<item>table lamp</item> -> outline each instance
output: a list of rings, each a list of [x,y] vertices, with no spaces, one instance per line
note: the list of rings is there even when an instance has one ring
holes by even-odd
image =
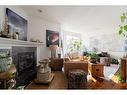
[[[58,45],[50,45],[49,47],[51,50],[51,58],[56,58],[56,51],[58,47]]]

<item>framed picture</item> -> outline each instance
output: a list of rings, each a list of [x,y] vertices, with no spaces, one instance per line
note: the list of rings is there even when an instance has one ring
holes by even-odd
[[[8,8],[6,8],[6,15],[9,29],[9,33],[11,37],[11,38],[16,39],[15,37],[17,34],[18,36],[18,38],[17,39],[27,41],[27,20],[26,20],[14,12]]]
[[[50,45],[58,45],[59,47],[59,32],[54,31],[50,30],[46,30],[46,44],[48,48]]]

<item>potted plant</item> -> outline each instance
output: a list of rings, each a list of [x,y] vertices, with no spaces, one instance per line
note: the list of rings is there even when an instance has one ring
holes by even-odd
[[[90,62],[93,63],[97,63],[97,61],[99,58],[98,54],[96,52],[92,52],[87,55],[90,57]]]

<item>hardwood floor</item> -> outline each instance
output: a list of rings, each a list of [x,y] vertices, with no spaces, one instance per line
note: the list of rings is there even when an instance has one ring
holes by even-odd
[[[54,72],[55,75],[51,83],[47,84],[36,84],[33,82],[32,82],[25,88],[28,89],[67,89],[68,86],[67,79],[64,74],[64,73],[60,71],[58,71]]]
[[[117,83],[116,83],[111,80],[106,80],[102,78],[97,77],[93,77],[91,81],[90,82],[89,81],[87,85],[87,89],[112,89],[110,90],[115,89],[127,89],[127,84]]]
[[[55,76],[51,83],[49,85],[45,84],[46,85],[42,84],[36,84],[33,82],[29,84],[26,88],[27,89],[58,89],[56,90],[60,89],[64,89],[62,90],[67,89],[68,83],[67,84],[67,79],[64,74],[63,72],[57,71],[56,73],[55,71]],[[87,82],[87,89],[98,89],[96,90],[101,89],[111,89],[109,90],[115,89],[113,90],[118,89],[127,89],[127,82],[126,84],[118,83],[113,82],[115,81],[109,80],[111,81],[107,80],[106,80],[102,78],[96,77],[92,77],[90,81]]]

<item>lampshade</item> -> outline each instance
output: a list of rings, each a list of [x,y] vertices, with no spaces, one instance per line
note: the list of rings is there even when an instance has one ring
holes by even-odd
[[[50,45],[49,47],[51,50],[51,56],[52,58],[56,58],[56,51],[58,47],[58,45]]]
[[[48,47],[52,50],[56,50],[58,47],[58,45],[51,45]]]

